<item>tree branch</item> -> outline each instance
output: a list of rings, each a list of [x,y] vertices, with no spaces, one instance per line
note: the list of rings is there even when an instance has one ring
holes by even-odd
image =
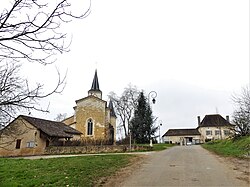
[[[87,10],[82,14],[78,16],[73,14],[70,10],[71,4],[66,1],[68,0],[62,0],[57,3],[46,0],[13,0],[14,2],[12,6],[8,9],[4,9],[0,17],[0,43],[2,47],[0,49],[0,60],[7,59],[14,59],[19,62],[21,59],[33,62],[38,62],[42,64],[46,64],[51,63],[50,57],[59,53],[67,52],[69,46],[65,44],[66,34],[59,32],[60,30],[61,23],[67,23],[75,19],[81,19],[86,17],[90,14],[91,0]],[[38,52],[34,53],[34,51],[39,51],[40,55],[37,55]],[[22,14],[26,11],[26,15]]]

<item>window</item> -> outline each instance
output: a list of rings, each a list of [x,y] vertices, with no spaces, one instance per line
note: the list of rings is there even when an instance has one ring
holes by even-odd
[[[229,136],[230,135],[230,131],[228,130],[224,130],[224,134],[225,136]]]
[[[91,119],[89,119],[87,125],[87,135],[93,135],[93,123]]]
[[[29,143],[28,141],[26,146],[27,148],[31,148],[35,147],[35,142],[34,141],[30,141]]]
[[[46,140],[46,147],[48,147],[50,143],[49,140]]]
[[[215,135],[221,135],[221,131],[219,130],[215,130]]]
[[[20,149],[21,145],[21,139],[17,139],[16,142],[16,149]]]
[[[212,131],[210,130],[206,130],[206,135],[212,135]]]

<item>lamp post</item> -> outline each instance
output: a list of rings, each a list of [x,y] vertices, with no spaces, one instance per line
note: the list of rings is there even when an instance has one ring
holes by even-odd
[[[152,97],[152,103],[155,104],[156,100],[155,98],[157,97],[157,92],[155,91],[150,91],[148,95],[148,99],[149,105],[150,107],[150,100]],[[150,129],[149,134],[150,146],[152,147],[153,146],[151,136],[151,126]]]
[[[160,128],[161,125],[162,127],[162,121],[160,119],[160,123],[158,127],[159,127],[159,143],[161,143]]]

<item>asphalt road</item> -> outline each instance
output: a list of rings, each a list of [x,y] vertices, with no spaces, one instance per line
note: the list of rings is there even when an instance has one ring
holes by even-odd
[[[159,152],[149,155],[150,158],[137,170],[120,185],[123,186],[189,186],[207,186],[216,187],[227,186],[238,187],[245,186],[249,187],[247,183],[236,178],[237,176],[234,170],[227,166],[228,165],[221,161],[213,154],[204,149],[200,146],[197,146],[178,146]]]

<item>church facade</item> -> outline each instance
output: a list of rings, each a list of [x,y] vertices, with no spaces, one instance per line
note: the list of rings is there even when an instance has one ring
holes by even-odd
[[[88,92],[87,96],[81,99],[75,101],[77,106],[73,107],[74,111],[74,115],[62,121],[64,123],[77,130],[81,132],[81,139],[100,140],[107,141],[111,143],[115,143],[116,137],[116,117],[113,106],[112,101],[109,102],[109,104],[104,100],[102,98],[102,92],[99,87],[99,83],[96,69],[94,77],[91,88]]]

